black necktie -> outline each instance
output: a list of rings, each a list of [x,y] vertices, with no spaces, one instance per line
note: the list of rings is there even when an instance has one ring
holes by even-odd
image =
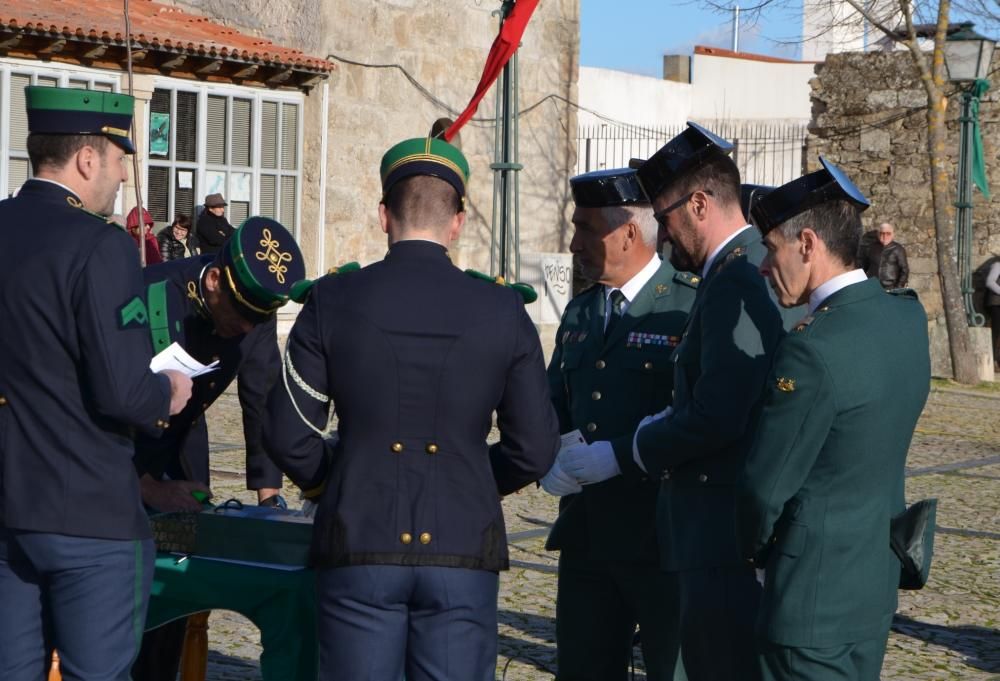
[[[610,293],[608,301],[610,308],[608,320],[605,330],[605,338],[610,337],[615,326],[621,319],[623,315],[623,307],[627,300],[624,294],[619,289],[615,289]]]

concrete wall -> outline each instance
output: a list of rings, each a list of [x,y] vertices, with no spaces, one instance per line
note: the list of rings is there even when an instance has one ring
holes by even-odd
[[[693,87],[688,84],[606,69],[591,67],[579,67],[579,94],[581,108],[597,111],[607,118],[639,126],[683,126],[690,116],[693,109]],[[586,111],[581,111],[578,116],[580,126],[600,125],[608,122]]]
[[[897,240],[906,247],[911,269],[909,285],[917,290],[928,313],[935,345],[933,370],[938,375],[950,375],[937,266],[926,140],[926,96],[909,52],[851,53],[829,55],[811,84],[815,115],[808,143],[809,166],[816,169],[820,153],[842,167],[873,203],[864,215],[865,229],[873,229],[884,220],[895,224]],[[1000,79],[997,75],[1000,56],[994,55],[992,85],[981,104],[980,115],[987,173],[992,182],[992,200],[987,200],[976,190],[973,194],[973,267],[981,271],[995,257],[1000,255]],[[948,210],[953,212],[957,160],[960,99],[956,96],[949,99],[948,136],[945,146],[949,176]],[[973,280],[977,288],[977,303],[982,311],[982,274]]]
[[[440,102],[429,101],[397,68],[374,68],[338,61],[338,70],[330,76],[326,159],[320,159],[323,88],[316,88],[306,100],[305,181],[302,206],[304,242],[324,224],[323,254],[314,260],[328,267],[353,259],[366,263],[382,258],[387,245],[377,223],[377,206],[381,193],[378,169],[381,156],[388,147],[404,138],[427,135],[435,120],[463,109],[480,78],[485,57],[498,31],[498,19],[491,14],[500,3],[421,2],[417,0],[376,0],[360,3],[349,0],[291,0],[278,4],[262,0],[192,0],[179,4],[319,57],[331,54],[358,63],[400,65]],[[551,98],[520,117],[521,205],[521,246],[523,251],[560,251],[568,245],[568,179],[575,162],[576,111]],[[578,0],[554,0],[540,3],[526,31],[519,54],[521,109],[525,109],[551,95],[576,101],[579,12]],[[468,224],[452,256],[460,266],[488,269],[492,207],[494,128],[491,120],[475,121],[464,128],[458,139],[473,169],[468,202]],[[480,106],[476,119],[493,119],[496,97],[492,89]],[[325,169],[324,216],[317,214]]]
[[[690,117],[698,121],[721,121],[750,120],[774,122],[807,122],[811,116],[809,80],[813,77],[815,63],[784,63],[699,54],[694,54],[692,67],[693,95]]]

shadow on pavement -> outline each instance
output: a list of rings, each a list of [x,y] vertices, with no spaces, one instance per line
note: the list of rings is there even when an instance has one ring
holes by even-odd
[[[895,615],[892,630],[915,639],[952,649],[964,656],[966,665],[986,672],[1000,672],[1000,631],[979,626],[968,625],[948,626],[926,623],[901,615]]]

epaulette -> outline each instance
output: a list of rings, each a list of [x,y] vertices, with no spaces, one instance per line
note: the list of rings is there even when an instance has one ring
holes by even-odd
[[[915,300],[919,300],[918,293],[914,289],[910,288],[896,288],[887,290],[890,295],[905,297],[910,298]]]
[[[85,208],[82,202],[74,196],[71,195],[66,197],[67,204],[77,209],[108,224],[116,226],[124,231],[126,229],[124,225],[120,225],[110,217],[105,215],[100,214]]]
[[[500,276],[493,276],[471,269],[466,269],[465,273],[475,278],[511,288],[520,294],[525,304],[533,303],[539,297],[533,287],[525,283],[511,283],[506,281],[504,277]]]
[[[304,305],[312,288],[319,279],[303,279],[293,284],[289,293],[289,298],[293,301]],[[360,265],[357,261],[351,261],[342,265],[329,268],[324,276],[332,276],[362,269]]]
[[[697,288],[701,281],[701,277],[692,273],[677,271],[673,277],[674,281],[692,288]]]
[[[799,322],[793,327],[793,331],[798,332],[804,331],[814,320],[814,316],[810,314],[803,319]]]

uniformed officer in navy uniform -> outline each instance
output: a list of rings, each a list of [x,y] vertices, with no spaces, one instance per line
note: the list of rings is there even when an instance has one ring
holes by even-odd
[[[25,183],[17,197],[0,202],[0,247],[8,260],[0,272],[0,315],[6,326],[0,337],[0,604],[0,679],[45,679],[52,648],[59,650],[63,678],[93,681],[127,681],[145,614],[154,558],[153,543],[131,459],[135,431],[151,437],[159,436],[190,396],[190,379],[176,372],[150,372],[149,317],[142,296],[142,276],[131,238],[103,216],[113,212],[116,194],[126,175],[125,155],[135,152],[128,136],[134,102],[128,95],[30,86],[25,91],[29,131],[27,146],[35,178]]]
[[[384,195],[378,211],[390,245],[385,259],[355,272],[324,277],[315,284],[289,336],[284,368],[289,388],[279,383],[269,397],[265,441],[280,467],[309,495],[318,498],[312,553],[317,568],[321,679],[388,679],[493,681],[496,661],[498,572],[509,565],[501,498],[542,477],[551,467],[559,441],[539,339],[518,293],[505,286],[468,276],[450,262],[447,249],[463,228],[468,163],[457,148],[439,139],[419,138],[398,143],[383,156],[381,174]],[[321,435],[332,404],[339,416],[339,442],[329,451]],[[495,409],[500,443],[486,446]]]
[[[281,473],[265,454],[259,431],[266,395],[281,370],[276,334],[276,310],[289,301],[293,285],[306,277],[303,257],[292,235],[278,221],[252,216],[240,226],[218,254],[178,260],[145,268],[146,302],[151,321],[149,337],[156,353],[175,342],[203,365],[218,361],[218,369],[194,379],[192,400],[185,409],[170,420],[170,427],[161,438],[137,437],[135,459],[145,505],[154,511],[198,511],[203,507],[191,492],[210,494],[208,434],[203,414],[240,373],[239,397],[243,407],[247,454],[247,487],[259,490],[258,501],[265,505],[285,504],[280,497]],[[175,678],[184,629],[184,619],[147,633],[132,675],[138,681]]]
[[[556,346],[548,370],[551,390],[562,433],[579,430],[587,440],[604,440],[610,450],[613,437],[630,441],[640,419],[668,407],[672,400],[672,355],[681,338],[699,281],[696,275],[679,272],[658,257],[658,225],[632,168],[595,171],[572,178],[574,237],[569,245],[587,278],[600,282],[575,297],[566,308],[556,336]],[[676,574],[660,571],[655,521],[659,479],[614,477],[606,481],[582,486],[560,469],[559,461],[541,482],[546,491],[563,497],[546,548],[560,550],[556,626],[558,679],[569,681],[624,681],[627,677],[635,627],[639,624],[646,675],[652,681],[673,680],[679,650],[679,606]]]
[[[889,293],[854,264],[861,236],[861,214],[869,202],[839,168],[821,157],[822,168],[775,190],[752,208],[762,232],[769,252],[761,266],[784,306],[807,304],[810,312],[779,344],[767,383],[759,427],[741,479],[736,518],[742,555],[758,568],[765,588],[756,628],[760,643],[758,662],[764,681],[878,681],[896,603],[901,567],[889,544],[891,519],[904,510],[905,461],[914,429],[929,394],[930,366],[926,315],[914,292],[902,289]]]

